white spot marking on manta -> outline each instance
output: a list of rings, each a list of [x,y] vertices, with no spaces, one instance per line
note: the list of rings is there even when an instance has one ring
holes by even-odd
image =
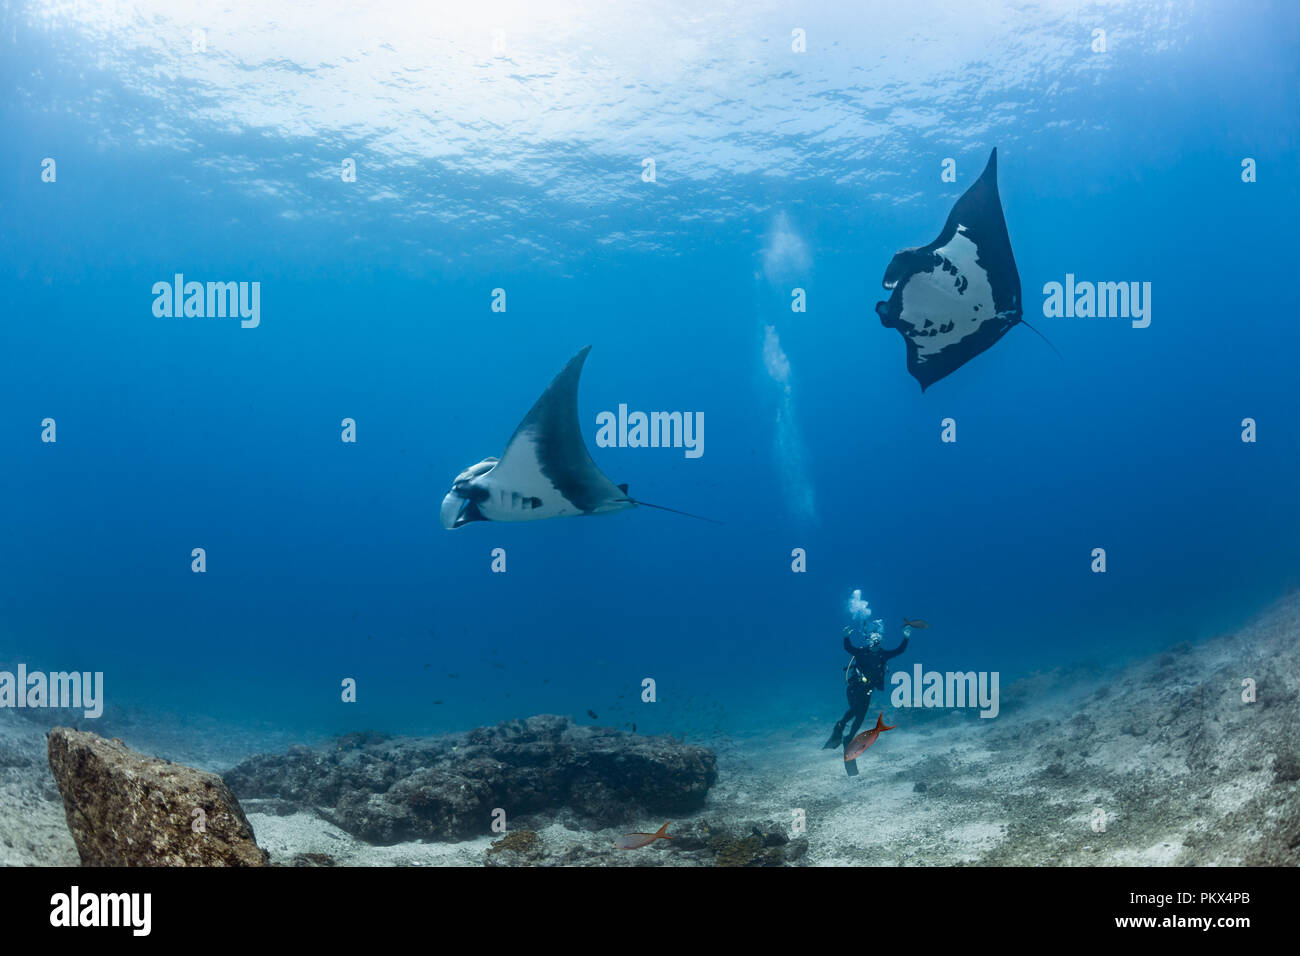
[[[958,270],[956,275],[937,266],[931,272],[918,272],[908,277],[904,286],[901,318],[915,329],[917,334],[908,337],[915,343],[920,362],[960,342],[978,329],[984,320],[993,319],[997,314],[987,273],[977,264],[978,246],[965,235],[965,227],[959,224],[953,239],[935,251]],[[937,332],[934,336],[920,334],[927,318],[935,330],[952,322],[952,328],[946,332]],[[967,281],[965,292],[959,292],[960,280],[963,276]]]
[[[536,520],[581,514],[581,510],[562,496],[541,470],[536,443],[530,434],[526,433],[517,436],[503,456],[502,461],[476,482],[489,491],[489,498],[479,504],[480,513],[489,520],[506,522]],[[525,501],[534,498],[541,499],[540,507],[524,507]]]

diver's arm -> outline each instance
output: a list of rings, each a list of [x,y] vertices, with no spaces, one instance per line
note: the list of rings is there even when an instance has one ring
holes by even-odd
[[[895,649],[891,651],[885,651],[883,655],[885,660],[890,659],[903,653],[909,644],[910,638],[905,637],[900,645]]]
[[[857,650],[853,645],[851,641],[851,631],[845,628],[845,635],[844,633],[843,643],[845,651],[851,654],[856,654]]]

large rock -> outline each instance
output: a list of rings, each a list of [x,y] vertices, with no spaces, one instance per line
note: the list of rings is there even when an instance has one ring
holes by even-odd
[[[351,733],[323,750],[296,746],[284,755],[261,755],[248,759],[224,775],[233,790],[246,800],[259,799],[275,804],[276,812],[297,809],[312,810],[361,840],[384,845],[411,840],[457,840],[491,832],[493,809],[504,808],[508,819],[566,811],[590,827],[601,828],[656,815],[682,815],[699,810],[718,775],[713,752],[666,737],[639,736],[608,728],[576,726],[566,717],[543,715],[464,733],[420,738]]]
[[[257,846],[252,829],[237,800],[218,775],[138,754],[116,739],[110,741],[91,733],[56,727],[48,736],[48,760],[64,804],[67,822],[84,866],[267,866],[268,854]],[[202,821],[201,832],[195,832],[197,821]]]

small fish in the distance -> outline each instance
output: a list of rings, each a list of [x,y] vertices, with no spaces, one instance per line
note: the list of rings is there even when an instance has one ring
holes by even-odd
[[[592,709],[588,709],[586,713],[590,718],[594,720],[598,719],[597,715]]]
[[[670,821],[664,824],[656,833],[628,833],[617,838],[614,844],[616,848],[628,850],[640,849],[651,844],[660,839],[671,840],[675,838],[666,833]]]
[[[909,620],[904,617],[903,622],[904,627],[908,627],[921,630],[928,629],[929,625],[926,621],[920,619],[914,620]]]
[[[880,733],[894,729],[898,725],[883,725],[883,713],[878,718],[876,726],[870,730],[864,731],[855,736],[845,748],[844,757],[845,762],[854,760],[868,749],[875,741]]]

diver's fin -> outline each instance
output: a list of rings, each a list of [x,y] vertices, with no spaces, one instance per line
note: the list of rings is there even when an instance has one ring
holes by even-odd
[[[627,500],[638,506],[649,507],[708,522],[721,525],[723,522],[695,514],[635,499],[629,497],[622,500]]]
[[[857,767],[856,760],[844,761],[846,773],[849,777],[857,776],[859,772]]]

